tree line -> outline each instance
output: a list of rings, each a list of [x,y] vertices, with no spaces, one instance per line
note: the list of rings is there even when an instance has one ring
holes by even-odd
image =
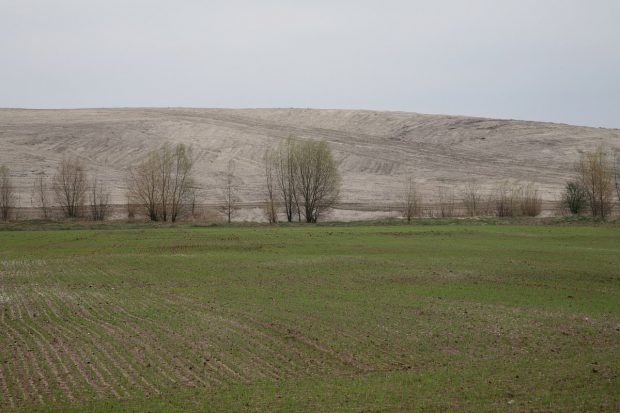
[[[264,216],[272,224],[280,221],[316,223],[339,201],[342,182],[337,163],[328,144],[323,141],[303,140],[290,137],[264,153]],[[199,196],[194,173],[196,159],[191,147],[181,144],[173,145],[166,143],[136,163],[128,166],[126,174],[127,215],[132,219],[138,211],[150,221],[175,222],[182,216],[193,215]],[[87,218],[100,222],[110,216],[110,190],[96,174],[89,173],[84,162],[77,158],[66,158],[59,163],[50,183],[42,173],[33,182],[32,199],[40,208],[44,219],[50,219],[52,207],[59,208],[65,218]],[[440,217],[493,215],[502,217],[519,215],[536,216],[542,212],[542,200],[539,190],[532,184],[501,183],[490,193],[486,193],[473,181],[464,185],[458,192],[447,186],[437,187],[436,206],[430,215]],[[589,213],[604,220],[612,211],[614,195],[620,200],[620,159],[599,146],[595,151],[583,153],[574,166],[572,176],[563,189],[559,202],[562,209],[572,214]],[[231,222],[240,201],[237,194],[238,184],[234,163],[230,161],[224,173],[221,210],[227,222]],[[412,176],[405,182],[400,209],[402,217],[408,221],[423,215],[423,196]],[[8,168],[0,165],[0,220],[8,221],[17,203],[16,191]]]
[[[431,217],[462,217],[494,216],[501,217],[528,216],[537,217],[542,211],[542,198],[538,189],[532,183],[524,184],[505,182],[499,183],[491,192],[487,193],[474,181],[468,182],[458,191],[448,186],[439,186],[437,190],[436,203],[422,203],[423,198],[412,178],[409,178],[406,184],[403,198],[402,217],[409,221],[416,217],[426,216]]]
[[[84,162],[76,158],[66,158],[60,162],[52,179],[51,185],[49,185],[44,175],[40,175],[35,178],[33,185],[33,202],[39,203],[44,219],[48,219],[54,202],[62,210],[64,217],[73,218],[89,215],[91,219],[99,221],[106,219],[109,208],[109,200],[110,194],[106,187],[94,176],[89,179]],[[12,210],[16,207],[17,199],[14,186],[7,166],[0,166],[0,218],[4,221],[8,221]],[[53,199],[49,196],[52,191]]]
[[[289,223],[295,217],[301,221],[302,217],[307,222],[317,222],[325,210],[333,206],[338,198],[340,187],[340,177],[336,163],[327,142],[308,141],[290,138],[281,145],[268,151],[265,156],[266,168],[270,190],[271,221],[276,223],[281,200]],[[126,190],[128,217],[134,217],[137,211],[152,221],[175,222],[182,216],[193,214],[198,199],[198,189],[194,175],[195,157],[191,148],[183,144],[172,145],[167,143],[150,152],[139,162],[129,165],[126,172]],[[50,219],[52,206],[60,208],[65,218],[87,218],[97,221],[105,220],[110,214],[110,191],[103,181],[88,172],[83,161],[76,157],[63,159],[58,165],[50,183],[43,174],[37,176],[33,184],[32,201],[40,206],[44,219]],[[230,223],[238,206],[237,183],[233,162],[230,161],[224,176],[223,200],[220,210]],[[17,202],[16,192],[8,168],[3,165],[0,169],[0,220],[7,221]]]
[[[191,149],[182,144],[173,147],[167,143],[160,148],[149,153],[143,161],[135,165],[130,165],[127,170],[127,197],[130,204],[140,206],[148,218],[154,221],[176,221],[192,195],[193,181],[191,174],[193,163]],[[108,217],[110,210],[110,191],[107,185],[95,175],[89,174],[85,163],[77,157],[63,159],[58,165],[50,183],[43,174],[36,176],[33,186],[32,202],[40,207],[44,219],[50,219],[52,206],[59,208],[64,218],[86,218],[96,221],[103,221]],[[15,208],[17,198],[15,193],[14,186],[7,167],[3,166],[0,169],[0,218],[5,221],[9,219],[10,211]]]
[[[542,198],[537,187],[531,183],[523,184],[507,182],[501,182],[489,193],[485,194],[476,182],[472,181],[465,184],[459,194],[451,187],[439,186],[437,190],[437,203],[434,210],[425,215],[443,217],[464,216],[496,216],[501,217],[524,216],[538,216],[542,211]],[[606,219],[613,210],[614,196],[620,201],[620,158],[616,155],[612,155],[600,145],[595,151],[583,153],[573,167],[571,177],[562,190],[558,204],[562,212],[578,215],[588,213],[595,217]],[[407,221],[422,216],[423,195],[418,191],[414,179],[409,177],[404,187],[402,215]],[[456,204],[462,207],[459,211]]]

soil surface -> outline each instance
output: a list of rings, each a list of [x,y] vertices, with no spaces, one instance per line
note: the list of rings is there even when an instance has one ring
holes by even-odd
[[[196,172],[204,204],[217,204],[223,196],[224,172],[230,159],[234,159],[239,197],[247,206],[242,216],[247,219],[260,219],[261,211],[253,205],[263,200],[263,156],[265,151],[290,136],[328,141],[335,152],[343,177],[342,201],[352,206],[337,213],[339,219],[350,219],[373,214],[359,211],[387,211],[400,202],[407,177],[413,176],[427,201],[436,198],[438,186],[451,186],[457,191],[468,181],[475,180],[484,190],[491,191],[500,181],[536,182],[545,201],[553,201],[571,174],[571,167],[583,151],[594,150],[600,143],[613,150],[620,150],[620,130],[524,121],[357,110],[132,108],[124,109],[36,110],[0,109],[0,163],[10,168],[17,184],[21,207],[31,206],[33,180],[37,174],[53,175],[56,165],[63,157],[78,156],[86,162],[91,172],[111,186],[113,203],[125,203],[125,172],[128,165],[137,161],[166,141],[192,145],[198,158]]]

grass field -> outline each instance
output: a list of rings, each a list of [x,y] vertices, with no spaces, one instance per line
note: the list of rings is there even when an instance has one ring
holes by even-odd
[[[620,411],[620,228],[616,226],[525,226],[445,223],[433,225],[290,227],[253,227],[90,229],[0,231],[0,411],[442,411]]]

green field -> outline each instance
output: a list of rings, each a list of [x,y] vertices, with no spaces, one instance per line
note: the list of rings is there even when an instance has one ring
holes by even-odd
[[[620,411],[620,226],[503,225],[475,223],[438,223],[429,225],[230,227],[195,227],[38,230],[0,231],[0,411],[340,411]]]

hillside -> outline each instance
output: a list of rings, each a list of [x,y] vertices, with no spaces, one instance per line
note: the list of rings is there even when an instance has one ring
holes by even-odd
[[[570,174],[571,167],[581,151],[594,149],[600,143],[620,150],[620,130],[572,126],[559,124],[394,112],[380,112],[356,110],[268,109],[144,109],[31,110],[0,109],[0,163],[9,166],[17,179],[22,207],[30,205],[31,186],[35,175],[42,172],[52,176],[56,163],[66,156],[81,156],[97,175],[112,186],[114,203],[124,203],[124,171],[126,167],[166,141],[191,144],[198,156],[197,177],[207,203],[218,203],[223,172],[229,160],[234,159],[238,176],[240,197],[246,204],[262,200],[262,157],[266,149],[291,135],[301,138],[329,140],[340,164],[343,180],[342,202],[369,205],[398,203],[406,176],[413,175],[428,198],[434,196],[438,185],[458,186],[474,179],[489,191],[498,181],[515,180],[538,183],[546,200],[553,200]]]

